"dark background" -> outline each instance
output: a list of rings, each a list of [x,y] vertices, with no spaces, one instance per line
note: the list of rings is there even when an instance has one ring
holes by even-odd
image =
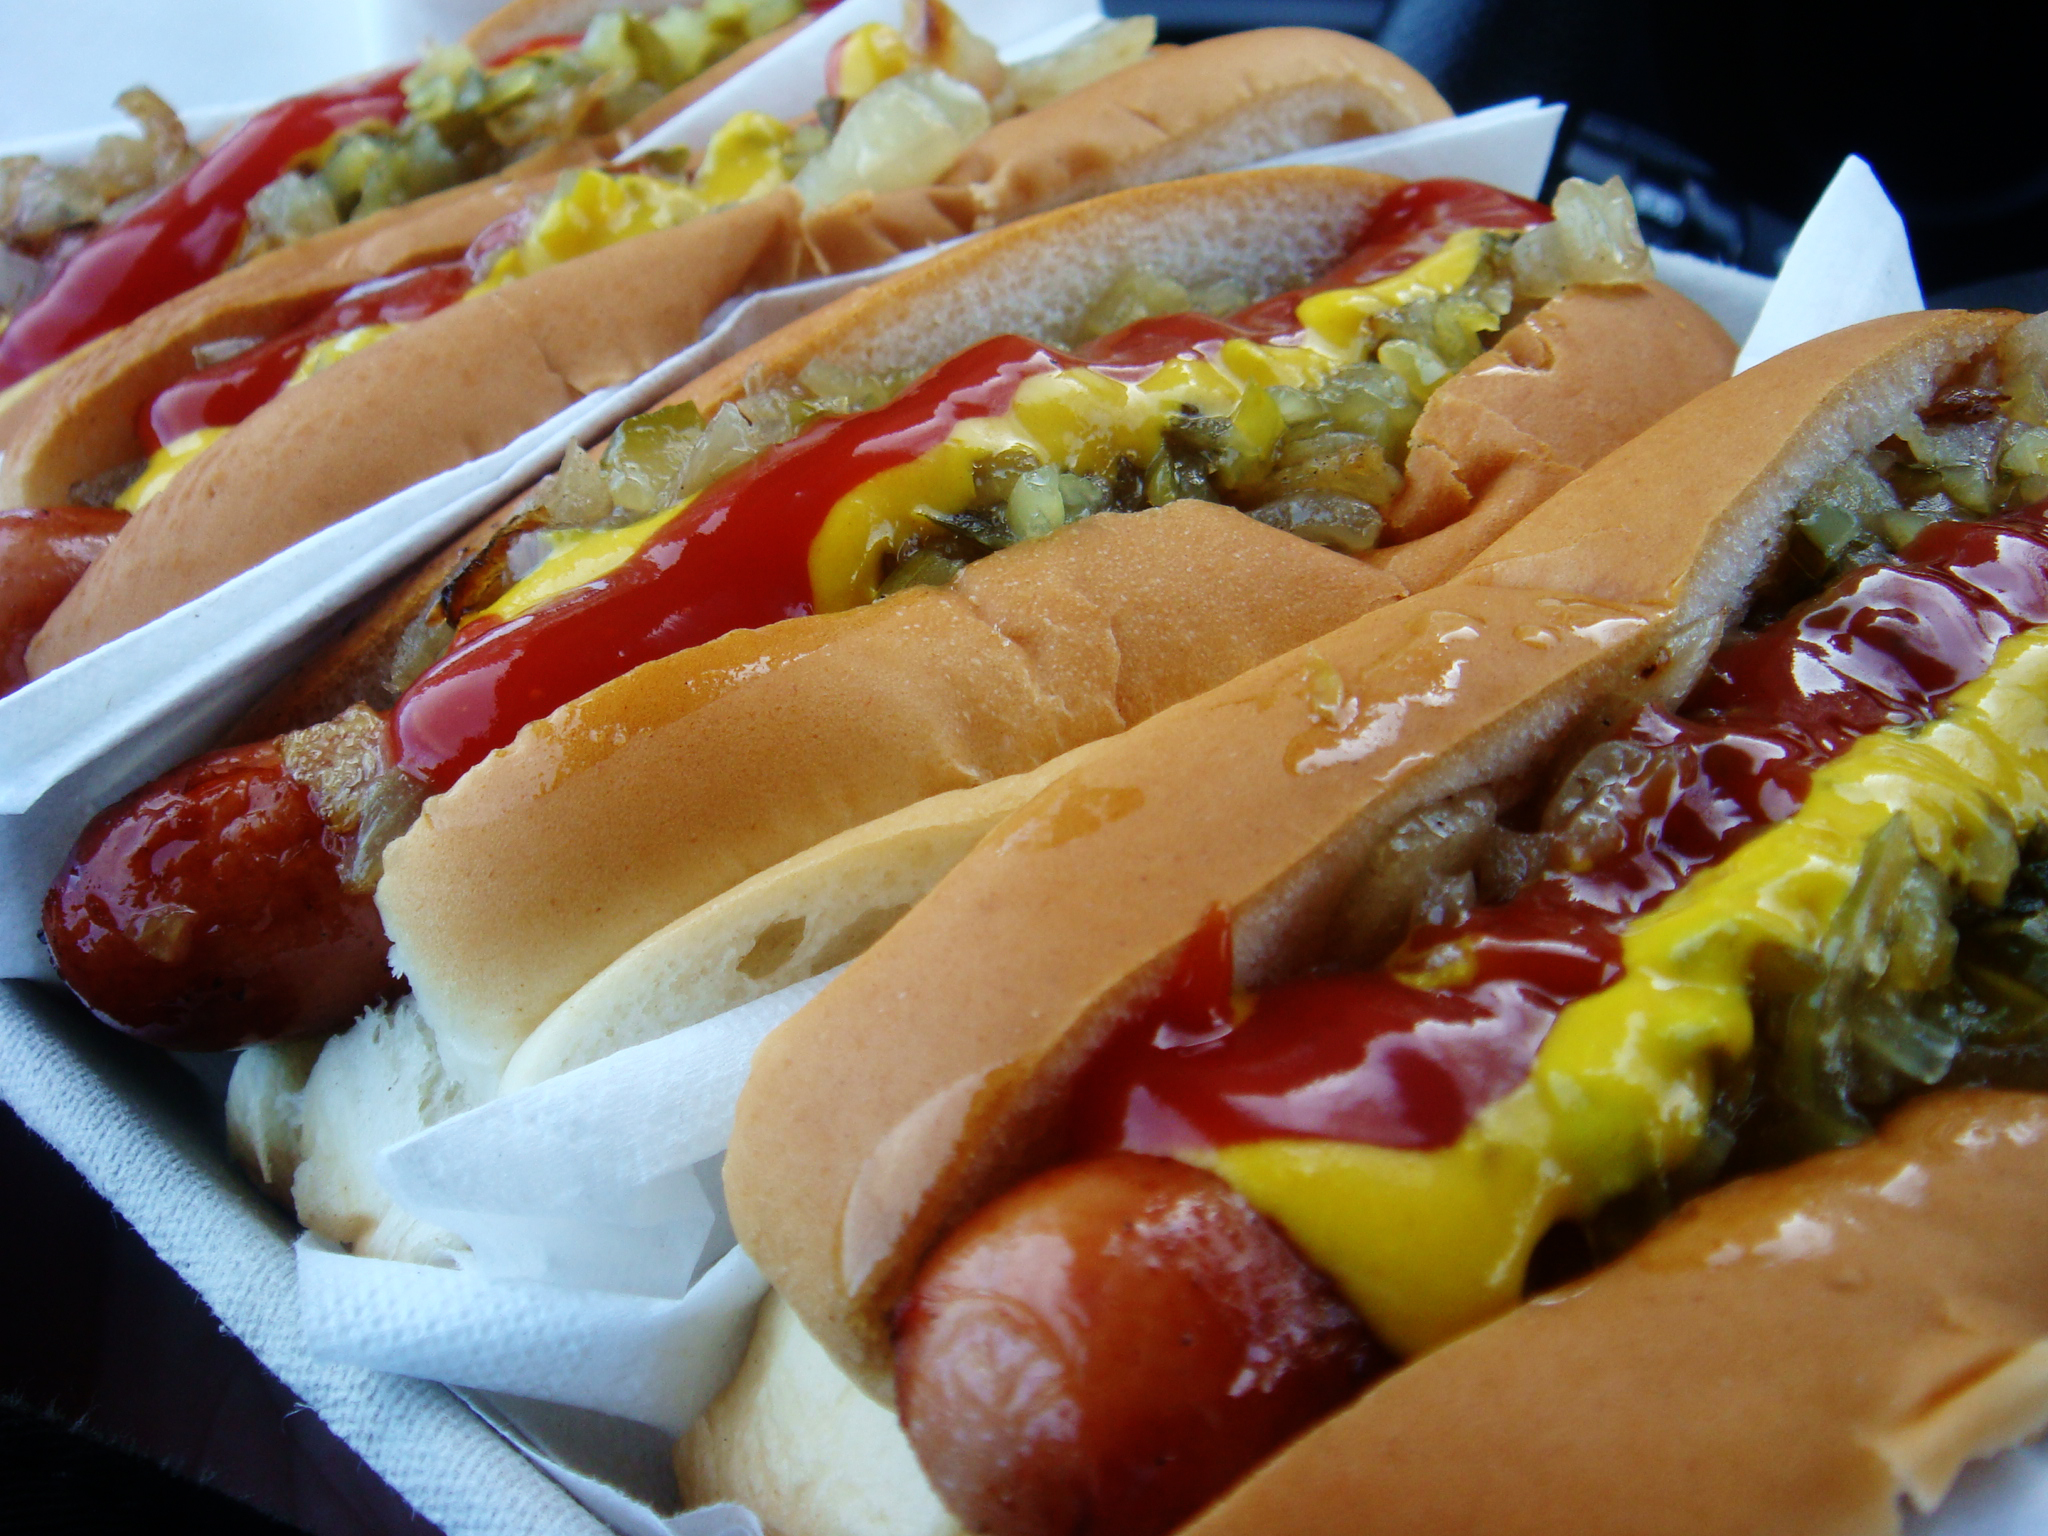
[[[2035,62],[2048,57],[2048,6],[1992,3],[1884,7],[1838,0],[1713,0],[1662,4],[1625,0],[1109,0],[1110,11],[1157,14],[1165,37],[1179,42],[1255,24],[1336,26],[1376,38],[1423,70],[1460,112],[1531,94],[1573,106],[1552,176],[1622,174],[1652,190],[1639,198],[1651,241],[1773,272],[1784,245],[1847,153],[1866,157],[1905,216],[1929,301],[2048,309],[2048,146]],[[1685,211],[1679,225],[1657,220],[1674,206]]]
[[[1109,0],[1112,12],[1151,11],[1174,42],[1254,25],[1329,25],[1377,37],[1427,73],[1460,111],[1532,94],[1573,105],[1552,176],[1624,174],[1634,187],[1651,241],[1772,273],[1804,214],[1848,152],[1868,158],[1905,216],[1930,302],[2048,309],[2048,163],[2038,67],[2048,55],[2048,6],[1944,5],[1903,13],[1862,5],[1754,0],[1662,5],[1616,0],[1219,0]],[[0,1286],[0,1528],[10,1532],[106,1531],[192,1524],[230,1536],[298,1529],[324,1536],[432,1536],[420,1521],[232,1338],[119,1217],[5,1108],[0,1111]]]

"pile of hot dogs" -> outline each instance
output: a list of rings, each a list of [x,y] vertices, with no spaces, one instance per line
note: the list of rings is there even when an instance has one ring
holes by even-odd
[[[441,1242],[381,1194],[370,1161],[397,1134],[853,960],[757,1054],[724,1170],[734,1229],[776,1288],[741,1377],[677,1450],[688,1496],[749,1501],[782,1533],[851,1531],[856,1492],[933,1526],[1008,1532],[1885,1530],[1901,1492],[1931,1508],[1961,1466],[2048,1419],[2048,930],[2048,643],[2048,323],[2003,313],[1907,315],[1824,337],[1729,380],[1729,338],[1653,276],[1622,189],[1567,182],[1550,208],[1487,187],[1320,167],[1204,172],[1442,113],[1426,84],[1365,44],[1293,31],[1123,59],[1126,35],[1011,69],[937,7],[842,45],[820,123],[741,123],[690,166],[565,178],[548,201],[529,174],[398,212],[453,219],[440,247],[376,248],[379,214],[234,267],[58,365],[0,421],[14,485],[45,455],[69,487],[160,445],[275,374],[306,373],[165,476],[27,651],[45,667],[407,477],[517,432],[563,397],[509,380],[522,347],[556,385],[673,351],[731,293],[987,229],[766,339],[625,425],[409,579],[210,753],[106,809],[49,891],[43,929],[64,980],[108,1023],[174,1048],[242,1048],[229,1105],[237,1151],[306,1224],[366,1255],[425,1261]],[[375,455],[337,435],[371,403],[414,419],[365,431],[398,448],[302,521],[138,598],[136,581],[206,508]],[[857,113],[892,81],[975,130],[926,174],[845,184]],[[95,448],[53,446],[88,377],[117,423]],[[571,279],[609,295],[602,365],[549,351],[593,316]],[[224,361],[173,374],[260,309],[276,323]],[[806,1392],[844,1372],[875,1400],[821,1419]],[[629,237],[570,250],[576,219]]]

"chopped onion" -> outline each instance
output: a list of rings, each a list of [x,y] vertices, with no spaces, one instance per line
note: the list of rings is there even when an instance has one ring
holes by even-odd
[[[1554,221],[1527,231],[1514,243],[1512,258],[1517,293],[1534,298],[1551,298],[1573,284],[1609,285],[1647,282],[1655,274],[1639,229],[1633,203],[1619,175],[1597,185],[1579,178],[1566,179],[1553,200]]]
[[[1149,15],[1101,21],[1059,50],[1015,65],[1009,72],[1005,104],[1019,111],[1032,110],[1122,69],[1144,57],[1156,40],[1156,20]]]
[[[921,68],[887,80],[853,105],[829,147],[798,172],[793,184],[808,206],[819,209],[860,190],[878,194],[932,184],[974,139],[992,124],[989,105],[974,87],[937,70]]]

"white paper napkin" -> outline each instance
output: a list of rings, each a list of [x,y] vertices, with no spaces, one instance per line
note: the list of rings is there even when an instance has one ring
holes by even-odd
[[[1813,338],[1863,320],[1920,310],[1924,305],[1903,220],[1866,162],[1853,155],[1846,159],[1808,217],[1790,249],[1775,286],[1737,360],[1737,372]]]
[[[763,1284],[724,1221],[719,1169],[752,1053],[768,1032],[828,985],[836,970],[451,1118],[384,1151],[378,1174],[398,1202],[470,1244],[460,1270],[353,1257],[310,1235],[299,1244],[300,1309],[310,1348],[322,1358],[590,1408],[681,1433],[723,1385],[743,1350]]]

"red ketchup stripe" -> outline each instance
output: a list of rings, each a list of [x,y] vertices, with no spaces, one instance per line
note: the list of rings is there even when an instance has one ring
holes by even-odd
[[[137,423],[138,435],[151,452],[197,429],[236,426],[284,389],[305,353],[318,342],[351,329],[376,324],[402,324],[422,319],[458,301],[475,281],[469,263],[464,259],[426,266],[352,287],[303,323],[222,362],[188,375],[154,398]]]
[[[1077,359],[1017,336],[999,337],[963,352],[878,411],[820,423],[712,486],[690,509],[611,574],[502,623],[483,618],[464,625],[452,650],[419,678],[395,706],[393,728],[399,765],[434,790],[445,789],[490,751],[509,743],[520,727],[639,665],[716,638],[731,629],[756,627],[812,612],[808,549],[835,501],[878,472],[908,462],[945,439],[955,421],[1003,412],[1025,376],[1082,362],[1153,369],[1173,355],[1217,344],[1229,335],[1273,335],[1270,323],[1245,321],[1281,301],[1267,301],[1228,321],[1184,314],[1140,322],[1092,343]],[[1287,297],[1285,332],[1295,331],[1292,306],[1309,292],[1403,269],[1465,227],[1525,226],[1549,215],[1543,207],[1470,181],[1432,181],[1405,186],[1376,209],[1349,257],[1315,285]]]
[[[372,119],[396,123],[404,114],[403,80],[410,66],[366,82],[294,98],[255,115],[181,178],[99,234],[66,264],[50,287],[17,314],[0,337],[0,388],[12,385],[69,352],[223,271],[242,237],[247,202],[290,167],[298,157],[320,147],[337,132]]]
[[[1406,965],[1436,960],[1451,945],[1470,959],[1470,975],[1442,988],[1408,987],[1387,971],[1303,978],[1260,993],[1246,1022],[1229,1026],[1228,924],[1219,912],[1188,945],[1162,995],[1091,1064],[1077,1092],[1076,1150],[1170,1153],[1273,1137],[1308,1136],[1419,1150],[1451,1145],[1479,1111],[1520,1085],[1559,1012],[1620,977],[1622,930],[1690,877],[1800,806],[1812,772],[1869,731],[1930,721],[1948,696],[1986,672],[2000,641],[2048,621],[2048,506],[1993,523],[1938,523],[1904,551],[1904,565],[1861,569],[1759,636],[1725,646],[1679,718],[1645,707],[1619,736],[1646,749],[1647,767],[1624,784],[1619,849],[1581,872],[1554,865],[1507,904],[1478,911],[1462,925],[1418,931],[1402,951]]]

